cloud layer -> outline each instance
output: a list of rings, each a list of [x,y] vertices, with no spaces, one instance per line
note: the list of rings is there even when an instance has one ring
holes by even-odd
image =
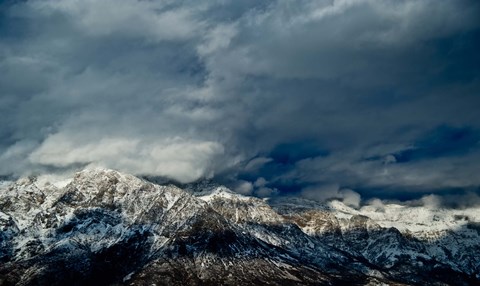
[[[379,1],[374,0],[276,1],[146,1],[124,0],[78,1],[30,0],[26,1],[7,1],[0,5],[0,167],[0,173],[17,175],[78,168],[87,165],[99,165],[138,174],[169,177],[184,183],[203,178],[215,178],[232,184],[241,192],[262,196],[295,192],[316,198],[341,197],[358,206],[357,192],[374,195],[441,191],[458,189],[478,191],[480,162],[480,80],[478,68],[480,64],[480,3],[472,0],[444,0]]]

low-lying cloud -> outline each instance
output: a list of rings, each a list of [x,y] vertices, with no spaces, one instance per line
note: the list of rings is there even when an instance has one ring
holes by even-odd
[[[311,186],[306,188],[301,191],[301,196],[305,198],[320,201],[324,201],[334,199],[340,200],[347,205],[355,208],[359,208],[361,203],[361,196],[356,192],[350,189],[340,189],[338,185],[321,185],[319,186]]]

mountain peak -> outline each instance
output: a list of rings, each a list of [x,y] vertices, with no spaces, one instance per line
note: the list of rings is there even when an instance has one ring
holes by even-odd
[[[280,198],[270,201],[242,195],[211,182],[187,191],[172,185],[158,185],[135,176],[104,168],[93,168],[77,172],[65,186],[41,184],[33,179],[22,179],[12,184],[0,185],[0,280],[12,284],[30,285],[46,283],[71,284],[119,284],[142,285],[162,282],[175,285],[206,283],[215,284],[291,284],[296,285],[343,284],[355,281],[375,285],[384,283],[429,284],[474,284],[480,282],[480,244],[479,210],[446,210],[385,204],[381,212],[373,207],[352,208],[338,201],[318,202],[297,198]]]
[[[195,193],[196,196],[200,199],[208,202],[209,201],[217,199],[226,199],[233,200],[231,199],[240,200],[248,200],[252,198],[252,197],[245,196],[234,192],[224,186],[218,186],[211,190],[208,190],[203,192]]]

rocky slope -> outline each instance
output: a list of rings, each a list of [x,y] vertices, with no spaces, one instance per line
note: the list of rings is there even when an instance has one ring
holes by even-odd
[[[208,184],[185,191],[172,185],[161,186],[130,175],[103,169],[92,169],[77,173],[68,184],[51,184],[28,178],[0,185],[0,285],[351,285],[480,285],[480,242],[479,211],[475,209],[459,210],[447,210],[391,205],[353,209],[337,201],[322,204],[295,198],[286,198],[270,201],[238,195],[223,187]]]

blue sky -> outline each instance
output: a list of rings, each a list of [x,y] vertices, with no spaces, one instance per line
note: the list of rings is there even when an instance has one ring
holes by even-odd
[[[359,192],[362,197],[410,198],[416,195],[471,192],[478,193],[480,162],[480,72],[480,3],[472,0],[423,0],[255,1],[138,1],[130,0],[3,1],[0,6],[0,175],[21,175],[70,171],[87,166],[101,166],[141,175],[168,177],[184,183],[209,177],[224,182],[243,193],[261,196],[296,194],[322,199]]]

